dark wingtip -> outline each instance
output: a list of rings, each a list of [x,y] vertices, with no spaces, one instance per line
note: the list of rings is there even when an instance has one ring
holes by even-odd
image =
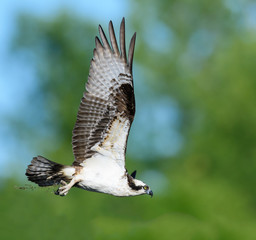
[[[99,32],[101,40],[102,40],[103,46],[105,49],[109,49],[110,50],[111,49],[108,41],[103,29],[102,28],[100,24],[99,27]]]
[[[95,42],[96,50],[99,49],[103,49],[102,43],[101,42],[97,36],[95,38]]]
[[[125,19],[123,16],[123,18],[120,25],[120,46],[121,54],[121,58],[127,63],[126,51],[125,40]]]
[[[135,46],[136,36],[136,32],[135,32],[132,37],[130,43],[128,54],[128,63],[130,70],[131,74],[132,72],[133,61]]]
[[[131,176],[134,178],[136,177],[137,170],[136,172],[136,170],[132,172]]]
[[[109,32],[110,40],[113,51],[116,55],[117,55],[121,54],[119,53],[119,49],[117,43],[114,29],[112,21],[110,21],[109,24]]]
[[[112,20],[109,21],[109,33],[110,41],[108,41],[106,36],[101,25],[99,24],[98,30],[99,29],[100,38],[96,37],[95,40],[96,50],[100,51],[108,49],[109,50],[113,52],[116,56],[120,56],[121,59],[126,63],[129,68],[131,75],[132,73],[132,69],[134,53],[136,36],[136,31],[133,35],[130,41],[129,49],[127,55],[126,51],[125,30],[125,17],[122,17],[122,20],[120,26],[119,39],[120,43],[118,48],[117,40],[116,38]]]

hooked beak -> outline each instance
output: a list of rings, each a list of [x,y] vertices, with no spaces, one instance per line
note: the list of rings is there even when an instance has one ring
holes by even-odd
[[[147,190],[147,192],[146,193],[151,196],[152,199],[153,196],[153,191],[151,190]]]

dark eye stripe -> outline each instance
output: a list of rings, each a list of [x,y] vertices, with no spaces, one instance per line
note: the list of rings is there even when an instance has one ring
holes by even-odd
[[[128,183],[129,187],[132,189],[137,191],[142,189],[144,187],[140,185],[138,186],[135,185],[134,180],[130,175],[127,175]]]

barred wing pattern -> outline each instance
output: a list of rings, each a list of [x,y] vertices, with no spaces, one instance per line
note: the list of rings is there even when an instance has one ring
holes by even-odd
[[[133,36],[130,43],[128,54],[128,61],[126,56],[125,39],[125,23],[123,18],[120,28],[120,52],[118,47],[112,22],[110,21],[109,26],[110,44],[108,41],[100,25],[99,30],[101,41],[96,36],[95,41],[96,47],[93,53],[93,58],[91,62],[88,80],[86,86],[86,90],[83,95],[79,109],[75,126],[73,130],[73,135],[72,139],[73,151],[75,158],[73,165],[79,165],[91,157],[97,152],[115,159],[120,166],[124,168],[125,164],[125,154],[128,134],[135,114],[135,103],[133,86],[132,67],[133,57],[135,44],[136,32]]]

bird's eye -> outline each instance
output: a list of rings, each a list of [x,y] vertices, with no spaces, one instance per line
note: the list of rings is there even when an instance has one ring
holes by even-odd
[[[144,186],[143,188],[144,190],[148,190],[150,188],[148,186]]]

